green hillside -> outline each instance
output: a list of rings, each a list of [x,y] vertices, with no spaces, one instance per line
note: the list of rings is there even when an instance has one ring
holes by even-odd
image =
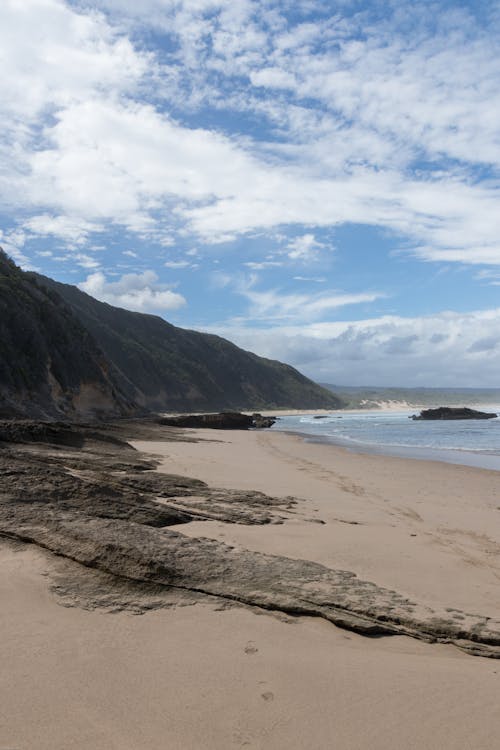
[[[184,411],[195,410],[287,408],[338,408],[341,402],[334,394],[309,380],[292,367],[245,351],[221,337],[175,327],[159,317],[120,309],[98,301],[73,286],[59,283],[37,275],[38,281],[59,294],[68,304],[79,321],[94,338],[112,365],[112,378],[126,395],[147,409]]]
[[[290,366],[246,352],[220,337],[177,328],[159,317],[126,311],[97,301],[72,286],[59,283],[35,273],[22,272],[0,249],[0,416],[70,416],[90,417],[144,413],[148,411],[205,411],[227,409],[298,408],[334,408],[340,405],[338,397],[306,378]]]
[[[107,373],[107,362],[92,336],[82,325],[59,295],[42,285],[34,275],[22,272],[0,248],[0,415],[46,416],[56,413],[76,414],[85,412],[90,416],[128,413],[130,406],[122,395],[117,392]]]

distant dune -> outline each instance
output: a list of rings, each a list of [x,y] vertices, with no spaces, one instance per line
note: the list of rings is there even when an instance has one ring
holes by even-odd
[[[322,383],[323,387],[339,395],[346,403],[348,408],[368,409],[373,408],[396,409],[411,409],[444,405],[453,406],[500,404],[500,389],[484,388],[415,388],[364,386],[342,386]]]

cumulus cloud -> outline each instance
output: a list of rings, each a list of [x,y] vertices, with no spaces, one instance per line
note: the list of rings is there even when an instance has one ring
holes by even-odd
[[[269,88],[284,89],[289,89],[294,88],[296,83],[295,78],[293,75],[279,68],[260,68],[262,69],[250,72],[250,80],[253,85],[258,87],[260,86]]]
[[[314,234],[308,233],[295,238],[288,244],[287,254],[290,259],[305,262],[310,262],[316,259],[319,250],[324,247],[324,244],[316,240]]]
[[[292,16],[281,2],[253,0],[230,3],[220,0],[148,0],[140,4],[125,0],[96,0],[95,9],[58,0],[28,0],[1,4],[0,33],[5,62],[0,87],[0,156],[5,169],[0,180],[0,198],[9,206],[34,215],[30,231],[47,231],[35,216],[60,217],[51,227],[63,240],[80,243],[100,226],[117,227],[169,244],[175,231],[193,232],[209,243],[259,229],[269,230],[286,224],[325,227],[351,222],[382,226],[404,236],[411,251],[424,260],[488,264],[500,264],[498,186],[493,178],[480,179],[481,174],[500,167],[500,138],[495,112],[499,109],[500,41],[494,14],[486,21],[464,8],[439,13],[439,24],[428,24],[430,5],[404,2],[381,11],[379,3],[368,3],[363,14],[352,13],[346,4],[339,15],[316,18],[303,5]],[[194,112],[202,106],[240,115],[248,113],[261,124],[259,134],[241,136],[184,124],[169,117],[170,110]],[[161,51],[149,52],[132,42],[149,24],[166,37]],[[297,247],[290,250],[298,258],[307,251]]]
[[[95,269],[99,268],[101,264],[96,258],[89,255],[85,253],[77,253],[71,256],[71,258],[79,267],[86,269]]]
[[[139,274],[125,274],[117,281],[108,281],[104,273],[100,271],[90,274],[85,281],[78,285],[81,290],[102,301],[120,307],[141,312],[156,312],[177,310],[186,304],[186,300],[182,295],[167,288],[165,284],[160,284],[156,273],[149,270]]]
[[[241,260],[247,270],[278,274],[281,266],[300,270],[301,292],[293,291],[284,275],[272,290],[259,279],[223,282],[228,292],[237,292],[247,303],[239,328],[224,326],[219,330],[247,348],[294,363],[316,379],[364,383],[458,384],[499,381],[498,311],[440,314],[426,318],[389,317],[329,323],[350,305],[366,306],[383,296],[379,291],[307,290],[306,283],[326,282],[324,266],[318,278],[304,267],[328,254],[321,229],[357,224],[379,227],[400,241],[398,250],[424,262],[474,266],[475,280],[490,285],[500,284],[500,223],[499,200],[500,138],[497,113],[500,109],[500,16],[493,13],[497,3],[445,4],[436,14],[431,1],[387,3],[367,0],[361,13],[353,2],[332,4],[273,0],[98,0],[8,0],[0,4],[0,41],[3,62],[0,83],[0,208],[9,221],[0,232],[1,244],[26,268],[33,238],[56,243],[57,251],[36,248],[37,255],[93,270],[80,288],[109,303],[145,311],[177,310],[186,300],[161,282],[152,270],[115,279],[106,277],[93,250],[107,246],[118,232],[131,233],[119,241],[126,257],[140,256],[144,247],[208,245],[212,263],[219,263],[214,245],[246,235],[266,235],[265,249]],[[164,265],[174,270],[187,267],[178,249]],[[162,41],[148,51],[152,38]]]
[[[77,246],[85,244],[90,234],[98,231],[103,228],[97,224],[93,223],[81,218],[63,215],[55,216],[45,214],[34,216],[24,222],[24,229],[35,235],[44,236],[53,236],[66,242],[67,246]]]
[[[456,386],[476,386],[479,382],[485,387],[497,387],[500,367],[500,308],[466,313],[444,312],[419,318],[388,316],[370,319],[283,325],[269,327],[265,330],[251,325],[221,325],[210,329],[261,355],[293,364],[310,377],[320,382],[355,385]]]

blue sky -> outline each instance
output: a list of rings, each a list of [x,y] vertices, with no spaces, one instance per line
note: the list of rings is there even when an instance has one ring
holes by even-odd
[[[159,315],[178,325],[218,333],[249,350],[288,362],[316,380],[341,384],[499,386],[500,365],[500,3],[496,0],[429,2],[274,0],[4,0],[0,5],[0,243],[20,264],[72,284],[109,303]]]

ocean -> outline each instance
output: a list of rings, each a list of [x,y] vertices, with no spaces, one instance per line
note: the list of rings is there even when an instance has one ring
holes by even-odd
[[[406,411],[359,411],[318,415],[314,413],[280,417],[271,429],[299,433],[308,440],[335,444],[357,452],[372,453],[429,460],[435,460],[496,470],[500,470],[500,417],[488,420],[415,421],[410,419],[411,415],[420,412],[414,409]],[[500,406],[489,405],[481,410],[500,414]]]

